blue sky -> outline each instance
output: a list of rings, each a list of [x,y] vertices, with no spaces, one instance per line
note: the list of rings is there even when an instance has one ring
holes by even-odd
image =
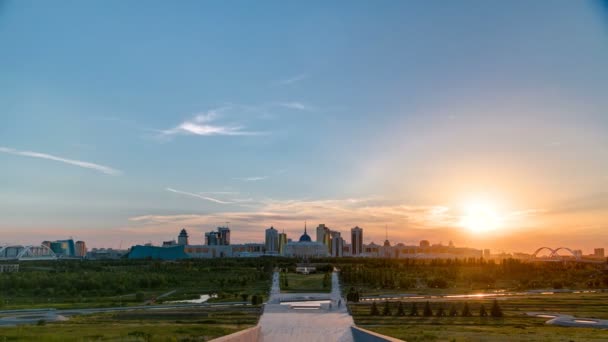
[[[2,1],[0,11],[0,241],[23,243],[69,235],[87,240],[93,246],[154,242],[174,237],[182,226],[189,228],[197,242],[203,233],[229,220],[237,241],[262,240],[262,230],[271,224],[296,236],[306,218],[313,225],[323,223],[344,233],[355,224],[366,228],[366,241],[383,239],[383,227],[388,224],[394,241],[414,242],[421,239],[518,250],[522,231],[535,237],[525,251],[541,242],[578,244],[571,247],[590,248],[599,241],[607,246],[608,172],[608,22],[600,2],[546,1],[465,1],[461,2],[419,1],[252,2],[226,1],[204,2],[72,1]],[[476,237],[457,225],[464,204],[471,196],[491,203],[506,223],[501,231]],[[558,222],[567,228],[564,236],[545,233]]]

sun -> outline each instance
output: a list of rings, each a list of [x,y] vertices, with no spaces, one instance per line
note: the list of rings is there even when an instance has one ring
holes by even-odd
[[[474,202],[466,205],[464,209],[464,214],[460,221],[460,225],[465,228],[474,233],[484,233],[496,230],[501,227],[501,219],[496,210],[491,204],[482,202]]]

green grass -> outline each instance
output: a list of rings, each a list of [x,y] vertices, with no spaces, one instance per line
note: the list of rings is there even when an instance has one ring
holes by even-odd
[[[526,317],[525,312],[536,311],[556,312],[581,317],[608,319],[608,293],[597,294],[561,294],[555,295],[513,298],[498,301],[505,315],[503,318],[480,317],[424,317],[370,316],[370,303],[358,304],[350,304],[350,308],[357,325],[376,332],[408,341],[604,341],[608,339],[608,331],[591,328],[575,328],[546,325],[547,318]],[[488,311],[491,306],[491,300],[483,299],[481,300],[468,300],[472,314],[478,316],[480,304],[484,304]],[[456,303],[459,313],[463,305],[463,301],[440,301],[431,303],[432,310],[436,313],[440,303],[447,311],[452,303]],[[409,315],[412,301],[404,301],[405,314]],[[397,314],[397,302],[390,302],[391,315]],[[421,316],[425,300],[416,302]],[[378,309],[382,313],[385,302],[378,302]]]
[[[290,293],[296,293],[300,292],[305,293],[330,292],[331,288],[331,285],[325,288],[323,286],[323,282],[324,274],[320,273],[304,275],[305,274],[288,273],[287,275],[288,283],[289,287],[285,287],[281,282],[281,292]]]
[[[0,341],[91,341],[95,340],[104,341],[131,341],[142,340],[143,335],[148,335],[151,341],[179,341],[188,340],[205,341],[239,331],[256,325],[260,314],[260,309],[256,307],[241,307],[237,308],[202,308],[198,309],[137,311],[72,317],[69,321],[57,323],[48,323],[42,326],[32,326],[6,327],[0,328]],[[134,335],[140,335],[139,339]]]

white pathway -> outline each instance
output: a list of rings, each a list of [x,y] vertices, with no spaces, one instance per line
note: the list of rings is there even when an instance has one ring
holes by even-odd
[[[333,271],[332,278],[332,290],[330,294],[322,293],[312,294],[280,294],[279,273],[275,272],[273,276],[273,282],[270,299],[266,305],[260,321],[262,337],[263,342],[295,342],[299,341],[308,342],[324,342],[328,341],[353,342],[351,327],[355,324],[352,318],[347,312],[345,299],[341,295],[337,273]],[[281,305],[280,301],[299,300],[305,299],[310,300],[331,300],[331,305],[322,303],[321,308],[312,310],[302,310],[294,309],[287,305]],[[337,306],[341,300],[341,306]]]

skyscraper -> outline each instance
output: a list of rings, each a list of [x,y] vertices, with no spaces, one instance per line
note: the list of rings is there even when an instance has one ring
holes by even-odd
[[[85,257],[87,253],[87,249],[86,245],[84,241],[77,241],[75,244],[75,256],[80,257]]]
[[[218,230],[219,238],[218,244],[221,245],[230,245],[230,229],[227,227],[218,227],[217,232]]]
[[[219,243],[219,236],[218,232],[212,231],[210,232],[205,233],[205,245],[218,245]]]
[[[362,253],[363,243],[363,229],[357,226],[351,229],[351,247],[352,255],[355,256],[359,255]]]
[[[331,230],[324,224],[319,224],[319,225],[316,229],[316,242],[318,242],[323,243],[327,248],[329,253],[330,252],[331,254]]]
[[[284,255],[285,251],[285,248],[287,244],[287,236],[284,232],[278,234],[278,251],[280,255]]]
[[[266,252],[269,253],[275,253],[279,252],[279,244],[278,231],[272,227],[268,228],[270,229],[266,229],[265,234],[265,244]]]
[[[336,231],[331,231],[331,254],[329,255],[336,257],[342,257],[343,253],[344,241],[341,236],[341,233]]]

